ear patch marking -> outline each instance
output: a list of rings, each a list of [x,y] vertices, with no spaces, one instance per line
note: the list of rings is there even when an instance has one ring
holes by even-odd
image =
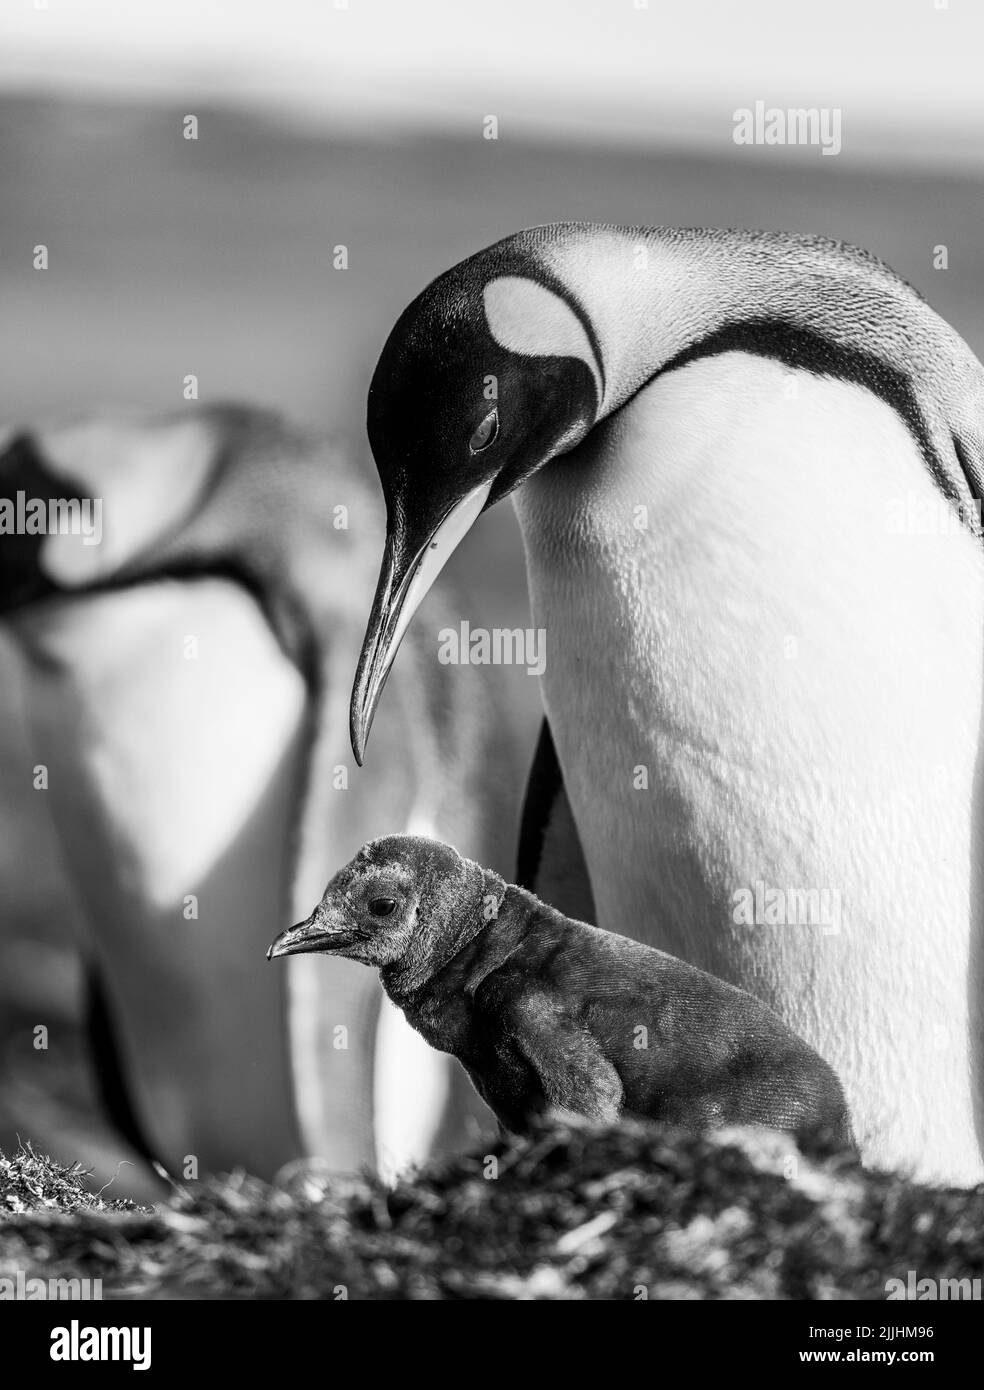
[[[102,499],[103,536],[100,545],[84,546],[78,535],[47,536],[41,549],[40,566],[48,578],[64,589],[75,589],[104,580],[179,525],[191,513],[211,474],[216,451],[210,430],[198,420],[158,425],[98,420],[39,434],[38,443],[47,467],[55,479],[65,475],[86,489],[86,496]]]
[[[601,372],[585,328],[571,306],[555,292],[529,278],[507,275],[493,279],[486,285],[483,294],[485,314],[492,337],[504,349],[525,356],[569,356],[582,360],[592,373],[599,403],[603,397]]]

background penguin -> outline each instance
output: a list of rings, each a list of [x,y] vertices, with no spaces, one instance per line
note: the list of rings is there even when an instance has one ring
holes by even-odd
[[[332,879],[309,920],[280,934],[267,958],[314,952],[339,954],[379,968],[385,991],[429,1043],[462,1061],[478,1092],[508,1129],[523,1130],[538,1113],[555,1108],[599,1122],[614,1123],[623,1113],[701,1129],[733,1124],[754,1124],[800,1132],[823,1130],[845,1145],[851,1139],[841,1086],[828,1066],[753,997],[661,952],[569,918],[441,844],[420,837],[392,836],[368,845]]]
[[[43,880],[62,872],[97,988],[93,1021],[103,1081],[115,1120],[132,1145],[159,1158],[179,1177],[193,1155],[201,1171],[238,1166],[266,1176],[304,1151],[319,1153],[338,1169],[423,1156],[446,1123],[461,1140],[465,1107],[478,1113],[464,1085],[449,1102],[450,1063],[435,1071],[430,1053],[389,1006],[379,1017],[379,985],[347,963],[301,962],[282,994],[248,960],[269,940],[270,919],[293,920],[340,859],[395,822],[443,832],[505,861],[514,797],[509,748],[486,682],[468,669],[452,690],[437,689],[437,663],[419,645],[385,734],[384,759],[373,778],[352,777],[347,742],[348,680],[371,587],[383,521],[364,479],[335,445],[290,429],[273,414],[228,406],[150,420],[100,421],[13,437],[0,460],[0,488],[5,496],[102,498],[103,542],[86,547],[78,535],[5,537],[0,549],[0,600],[21,672],[16,721],[4,731],[8,818],[19,816],[16,795],[43,801],[58,852],[35,867]],[[5,902],[32,916],[22,883],[2,885]],[[83,1152],[74,1133],[71,1158],[94,1158],[102,1174],[112,1154]],[[33,791],[32,769],[45,765],[49,789]],[[17,1116],[20,1131],[30,1135],[37,1107]],[[433,620],[453,610],[439,597]]]
[[[643,923],[647,941],[758,995],[841,1076],[865,1161],[955,1183],[981,1180],[982,1006],[980,729],[984,622],[984,573],[977,511],[984,461],[984,370],[963,341],[881,262],[862,251],[813,236],[559,224],[519,233],[466,260],[435,281],[402,314],[385,345],[369,391],[368,432],[387,504],[389,533],[351,706],[353,747],[360,758],[380,692],[413,608],[475,515],[513,491],[526,548],[534,623],[547,631],[544,703],[549,724],[524,837],[527,868],[579,838],[600,927]],[[825,894],[829,911],[811,925],[744,922],[739,902],[761,884],[791,903]]]

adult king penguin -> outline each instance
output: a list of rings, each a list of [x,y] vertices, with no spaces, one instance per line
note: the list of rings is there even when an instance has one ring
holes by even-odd
[[[159,1159],[178,1177],[241,1166],[266,1177],[306,1153],[321,1155],[336,1170],[355,1170],[377,1158],[387,1167],[426,1155],[446,1121],[461,1142],[470,1101],[451,1064],[435,1072],[429,1051],[354,966],[296,971],[281,992],[262,961],[273,921],[292,922],[340,861],[396,821],[432,830],[439,823],[459,842],[498,841],[513,793],[488,772],[490,762],[509,772],[487,686],[476,671],[469,690],[441,690],[431,650],[417,652],[385,732],[385,762],[375,778],[351,777],[347,689],[375,573],[383,521],[367,481],[342,449],[267,412],[228,406],[155,418],[101,419],[15,435],[0,456],[0,489],[5,497],[86,499],[101,502],[102,532],[96,545],[69,529],[0,539],[0,607],[20,660],[20,716],[4,729],[6,766],[20,770],[2,790],[7,816],[18,817],[18,798],[44,802],[58,851],[33,871],[44,886],[59,873],[82,922],[80,947],[94,982],[93,1036],[109,1112],[133,1150]],[[37,1136],[38,1107],[18,1115],[20,1131]],[[0,883],[4,903],[23,902],[27,887]],[[438,596],[435,623],[456,609]],[[33,789],[37,767],[44,767],[47,790]]]
[[[649,921],[647,942],[759,996],[841,1076],[866,1163],[965,1184],[982,1179],[981,725],[984,571],[977,507],[984,465],[984,369],[958,335],[877,258],[817,236],[560,224],[526,230],[472,256],[433,282],[402,314],[385,345],[369,390],[368,431],[389,513],[383,564],[353,693],[351,737],[360,761],[381,689],[415,606],[479,513],[512,492],[525,543],[534,622],[546,631],[545,721],[522,841],[530,882],[580,841],[599,927]],[[586,916],[554,890],[546,892],[566,913]]]

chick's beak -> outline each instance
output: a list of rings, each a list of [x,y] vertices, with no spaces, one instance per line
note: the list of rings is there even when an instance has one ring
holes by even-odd
[[[266,955],[268,961],[282,957],[310,953],[327,953],[351,941],[351,934],[343,928],[333,928],[325,923],[317,908],[308,919],[287,929],[279,935],[269,948]]]
[[[491,480],[473,489],[451,507],[436,527],[428,528],[422,540],[410,541],[397,525],[388,526],[385,549],[379,578],[355,679],[350,712],[350,735],[356,761],[361,767],[373,718],[389,672],[404,635],[417,609],[453,552],[483,510],[492,487]]]

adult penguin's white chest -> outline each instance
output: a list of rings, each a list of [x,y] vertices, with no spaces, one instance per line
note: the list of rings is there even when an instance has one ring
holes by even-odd
[[[569,455],[533,476],[516,496],[528,557],[535,624],[546,629],[545,703],[593,885],[599,925],[642,938],[754,992],[825,1056],[841,1075],[866,1159],[961,1181],[982,1176],[974,1115],[981,994],[979,755],[984,620],[984,564],[979,543],[944,508],[910,433],[895,411],[859,386],[789,370],[772,360],[731,353],[700,360],[653,382]]]

